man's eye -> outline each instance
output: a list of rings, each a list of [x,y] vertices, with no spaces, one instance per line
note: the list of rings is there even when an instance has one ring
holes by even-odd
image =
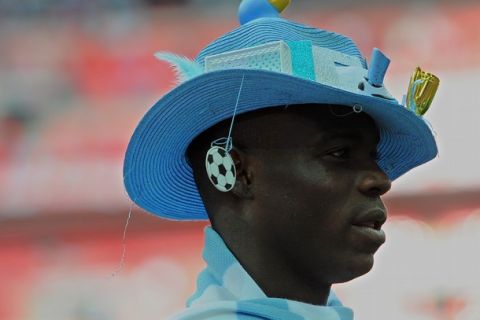
[[[348,158],[348,150],[345,148],[341,148],[343,149],[338,149],[331,152],[327,155],[333,156],[335,158],[340,159],[344,159]]]

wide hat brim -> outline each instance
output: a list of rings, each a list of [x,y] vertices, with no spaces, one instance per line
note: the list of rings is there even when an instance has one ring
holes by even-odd
[[[200,220],[209,219],[194,180],[192,169],[186,159],[186,150],[191,141],[199,134],[222,120],[232,117],[242,79],[244,79],[238,106],[237,114],[275,106],[302,104],[333,104],[353,107],[357,105],[375,121],[380,133],[380,140],[377,148],[379,156],[378,164],[392,181],[413,168],[435,158],[437,151],[435,140],[429,127],[423,119],[393,100],[353,93],[308,80],[272,71],[234,69],[206,73],[181,84],[161,98],[144,116],[134,132],[127,149],[124,164],[124,184],[131,199],[142,208],[151,213],[164,218],[178,220]]]

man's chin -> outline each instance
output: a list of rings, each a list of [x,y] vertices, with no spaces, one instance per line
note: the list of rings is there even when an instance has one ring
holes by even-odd
[[[364,275],[370,271],[373,267],[374,263],[374,259],[373,254],[363,254],[360,256],[356,257],[343,269],[345,270],[341,276],[340,274],[334,283],[340,283],[347,282],[356,278]]]

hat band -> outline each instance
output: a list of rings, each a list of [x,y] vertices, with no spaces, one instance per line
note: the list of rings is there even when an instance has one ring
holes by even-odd
[[[356,57],[345,54],[341,52],[314,45],[308,40],[300,41],[276,41],[252,47],[222,53],[205,57],[205,72],[210,72],[231,69],[256,69],[283,73],[320,83],[329,86],[354,93],[384,98],[390,100],[395,100],[383,85],[375,86],[368,82],[368,70],[363,67],[362,62]]]

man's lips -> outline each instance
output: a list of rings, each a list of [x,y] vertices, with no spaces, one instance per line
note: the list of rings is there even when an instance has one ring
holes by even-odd
[[[370,210],[357,216],[354,220],[352,224],[355,226],[361,227],[365,227],[370,228],[376,230],[380,230],[382,225],[385,223],[386,219],[386,214],[385,210],[380,208],[375,208],[377,209]]]
[[[362,236],[379,245],[383,244],[386,239],[385,234],[381,227],[386,221],[386,213],[384,209],[380,208],[375,208],[377,209],[370,210],[357,216],[352,224],[355,231],[362,235]]]

